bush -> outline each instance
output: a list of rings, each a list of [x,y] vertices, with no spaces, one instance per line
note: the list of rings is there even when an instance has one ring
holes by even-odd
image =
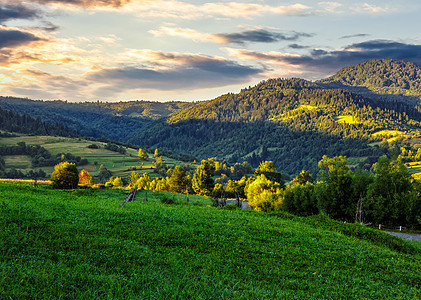
[[[93,178],[89,173],[89,172],[83,169],[79,174],[79,184],[83,186],[92,186],[94,184],[93,179]]]
[[[52,174],[51,180],[54,188],[65,189],[69,189],[77,187],[79,182],[78,171],[75,164],[73,163],[65,162],[61,162],[54,167],[54,171]]]

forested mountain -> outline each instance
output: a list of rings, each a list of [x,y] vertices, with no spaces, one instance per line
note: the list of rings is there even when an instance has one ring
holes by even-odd
[[[345,86],[364,87],[373,92],[380,94],[385,94],[411,96],[419,101],[421,94],[421,68],[413,63],[409,62],[387,59],[380,60],[376,59],[361,63],[355,66],[345,67],[334,75],[318,82],[325,83],[338,83]]]
[[[62,124],[58,123],[52,124],[41,121],[39,118],[35,119],[28,115],[27,114],[21,115],[15,112],[7,110],[0,109],[0,129],[5,131],[22,133],[38,135],[55,135],[67,137],[74,137],[78,136],[77,133],[71,130]]]
[[[95,102],[69,103],[62,101],[35,101],[23,99],[0,97],[0,107],[32,116],[50,124],[58,122],[83,135],[95,137],[105,136],[109,139],[145,146],[166,148],[173,151],[188,152],[200,158],[216,157],[230,162],[247,161],[256,167],[262,160],[272,160],[278,169],[290,175],[298,174],[302,169],[318,172],[317,163],[323,155],[332,156],[342,155],[349,157],[352,165],[368,168],[382,155],[388,151],[385,144],[375,143],[385,138],[377,133],[383,130],[392,130],[417,132],[420,128],[421,116],[420,100],[421,94],[421,69],[414,64],[392,60],[373,60],[353,67],[344,68],[335,75],[324,80],[312,82],[301,79],[271,79],[242,90],[238,94],[229,93],[210,101],[195,103],[171,102],[166,103],[139,101],[112,103]]]
[[[226,94],[214,100],[199,104],[172,115],[164,121],[155,122],[136,134],[131,141],[135,143],[143,142],[150,146],[169,148],[178,151],[186,151],[203,158],[214,156],[231,161],[239,161],[246,160],[255,166],[262,160],[273,160],[279,169],[289,174],[296,174],[304,169],[316,172],[318,162],[323,155],[333,156],[340,155],[356,158],[357,166],[369,168],[378,157],[386,152],[385,148],[369,145],[377,138],[373,134],[381,130],[416,130],[420,127],[421,115],[419,107],[400,101],[382,101],[378,98],[368,98],[343,89],[330,88],[324,83],[315,83],[299,79],[270,79],[248,89],[244,89],[237,94]]]
[[[120,116],[137,117],[154,120],[169,116],[171,114],[192,106],[196,104],[189,102],[183,102],[179,101],[165,102],[139,101],[122,101],[118,102],[86,102],[82,105],[91,106],[96,106],[101,108],[105,108],[109,110],[114,114]]]
[[[34,118],[38,118],[49,124],[62,123],[70,129],[79,133],[80,135],[98,138],[104,136],[110,139],[126,142],[133,131],[138,130],[153,120],[168,116],[169,114],[193,105],[193,103],[179,102],[169,102],[165,103],[141,101],[121,102],[116,103],[98,102],[71,103],[64,101],[39,101],[10,97],[0,97],[0,107],[21,114],[27,114]]]

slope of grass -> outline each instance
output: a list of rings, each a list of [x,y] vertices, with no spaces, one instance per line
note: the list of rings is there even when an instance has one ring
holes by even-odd
[[[186,204],[181,198],[181,204],[166,205],[159,202],[160,195],[151,194],[146,204],[141,197],[121,208],[126,195],[122,190],[92,190],[58,191],[46,186],[35,188],[25,184],[0,183],[0,298],[78,298],[215,299],[219,298],[240,299],[309,298],[386,299],[416,299],[420,297],[421,279],[420,246],[407,243],[412,253],[394,250],[348,234],[344,234],[324,218],[300,219],[287,215],[275,215],[239,210],[227,211],[208,206],[210,200],[198,198],[195,204]],[[393,240],[398,238],[384,236]]]
[[[100,164],[102,164],[113,173],[113,176],[124,177],[129,177],[134,167],[138,173],[152,173],[154,167],[152,162],[153,158],[151,154],[148,161],[141,160],[137,157],[138,153],[137,149],[126,148],[126,154],[122,154],[104,149],[105,143],[91,141],[75,138],[56,137],[48,136],[33,136],[21,135],[17,137],[0,138],[0,145],[15,145],[20,142],[24,142],[28,145],[40,145],[49,151],[54,156],[59,153],[70,153],[76,156],[87,159],[89,163],[78,168],[88,170],[94,177],[98,173]],[[23,155],[17,156],[4,156],[7,168],[15,168],[25,172],[32,169],[30,157]],[[165,157],[164,160],[168,166],[180,165],[185,163]],[[53,166],[41,167],[47,174],[51,174],[54,170]],[[86,148],[91,144],[95,144],[101,147],[98,149]],[[35,171],[40,168],[34,168]]]

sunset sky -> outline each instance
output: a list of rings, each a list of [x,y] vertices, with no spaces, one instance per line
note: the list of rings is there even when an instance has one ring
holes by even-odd
[[[334,73],[344,66],[353,65],[372,58],[392,58],[411,61],[421,65],[421,4],[420,0],[378,1],[217,1],[79,0],[38,0],[34,1],[0,0],[0,95],[50,100],[59,99],[71,101],[170,100],[208,100],[228,92],[236,92],[267,78],[280,77],[299,77],[312,80],[323,78]]]

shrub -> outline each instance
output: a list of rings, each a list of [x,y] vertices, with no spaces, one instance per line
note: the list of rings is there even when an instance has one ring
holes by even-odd
[[[52,174],[51,180],[53,185],[53,187],[61,189],[67,189],[74,188],[78,186],[79,177],[78,176],[78,171],[75,164],[73,163],[65,162],[61,162],[54,167],[54,171]]]
[[[89,173],[89,172],[84,169],[79,173],[78,178],[79,176],[79,184],[83,186],[92,186],[94,184],[93,179],[93,178]]]

